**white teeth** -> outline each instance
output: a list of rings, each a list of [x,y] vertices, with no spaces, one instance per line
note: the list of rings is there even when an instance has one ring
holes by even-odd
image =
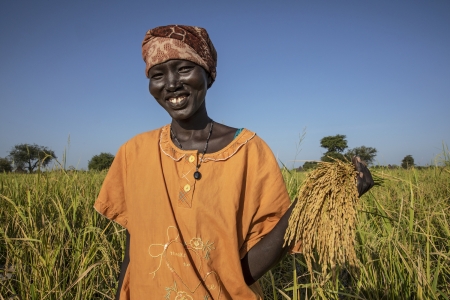
[[[171,98],[170,97],[169,101],[174,104],[178,104],[179,103],[187,97],[185,96],[179,96],[181,97]]]

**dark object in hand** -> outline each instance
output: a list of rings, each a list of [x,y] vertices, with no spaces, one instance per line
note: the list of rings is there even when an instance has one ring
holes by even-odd
[[[370,172],[366,165],[366,163],[359,158],[361,157],[355,156],[352,159],[352,163],[354,164],[355,168],[358,172],[357,181],[357,189],[360,197],[374,186],[374,181]]]

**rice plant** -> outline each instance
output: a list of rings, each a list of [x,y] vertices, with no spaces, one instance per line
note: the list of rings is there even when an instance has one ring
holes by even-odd
[[[105,174],[77,172],[67,173],[61,171],[44,173],[15,175],[11,174],[0,174],[0,263],[3,273],[0,279],[0,299],[110,299],[116,286],[118,264],[121,258],[124,239],[121,227],[110,222],[93,211],[92,206],[100,187]]]
[[[375,187],[360,199],[357,209],[356,236],[355,245],[358,273],[351,272],[342,265],[323,276],[321,265],[313,264],[314,277],[311,281],[304,255],[299,254],[288,256],[268,274],[260,280],[267,299],[450,299],[450,173],[448,161],[444,160],[434,167],[422,169],[379,169],[371,172],[384,183]],[[294,173],[285,173],[286,183],[295,180],[289,176],[299,176]],[[338,274],[337,278],[332,276]]]
[[[322,266],[312,263],[314,275],[312,281],[304,255],[290,255],[259,280],[267,299],[450,299],[450,184],[449,153],[444,150],[438,166],[422,169],[373,169],[371,173],[383,180],[383,185],[375,187],[360,199],[357,208],[355,248],[359,274],[350,273],[344,265],[337,265],[333,271],[321,276]],[[116,289],[119,265],[122,260],[125,239],[123,228],[96,213],[92,207],[105,176],[105,172],[76,172],[55,171],[32,174],[0,174],[0,299],[112,299]],[[283,174],[290,195],[294,198],[309,173],[283,170]]]
[[[358,199],[358,192],[355,185],[357,173],[351,163],[337,160],[331,163],[327,162],[320,163],[316,169],[310,173],[298,193],[298,200],[289,219],[289,226],[285,235],[285,244],[301,242],[303,255],[306,260],[307,266],[311,276],[314,274],[312,265],[317,256],[322,269],[322,273],[324,277],[329,269],[335,269],[337,264],[343,264],[356,265],[356,255],[354,249],[356,214],[356,206]]]

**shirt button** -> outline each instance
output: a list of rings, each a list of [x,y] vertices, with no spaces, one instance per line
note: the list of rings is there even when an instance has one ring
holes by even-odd
[[[185,192],[189,192],[191,187],[189,186],[191,185],[187,184],[184,186],[184,190]]]
[[[189,162],[191,162],[191,163],[195,161],[195,158],[192,154],[189,158]]]

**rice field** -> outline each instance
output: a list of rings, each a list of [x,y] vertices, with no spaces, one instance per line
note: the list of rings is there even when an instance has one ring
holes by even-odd
[[[357,268],[351,269],[344,265],[338,266],[324,276],[319,265],[313,265],[314,274],[308,273],[303,255],[289,255],[260,280],[267,299],[450,299],[450,170],[448,154],[440,166],[423,169],[373,169],[372,174],[376,175],[379,184],[361,198],[358,205],[356,228],[356,242]],[[113,299],[124,248],[125,236],[122,228],[96,213],[92,207],[106,172],[76,172],[54,171],[34,174],[0,174],[0,300],[7,299]],[[284,176],[289,193],[293,199],[307,174],[284,170]]]

